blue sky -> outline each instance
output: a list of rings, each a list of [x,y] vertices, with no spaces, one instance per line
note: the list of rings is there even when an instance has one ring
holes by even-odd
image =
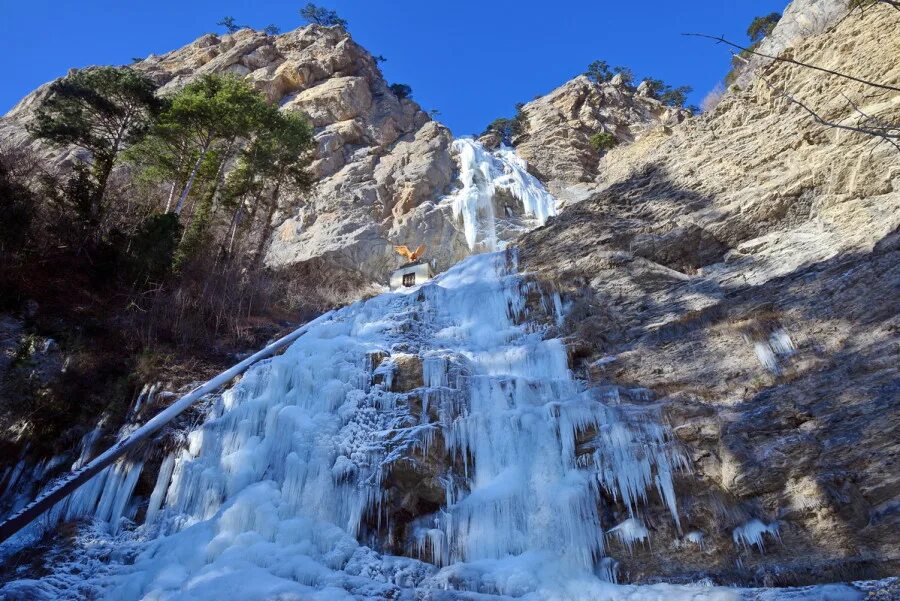
[[[388,81],[411,84],[414,97],[426,110],[439,109],[440,119],[458,135],[477,133],[496,116],[512,116],[514,104],[547,92],[583,71],[588,63],[597,58],[632,67],[638,76],[651,75],[675,85],[692,85],[695,89],[690,102],[696,104],[726,74],[730,60],[730,51],[709,41],[681,37],[680,32],[696,31],[745,40],[745,29],[754,16],[782,10],[787,0],[646,0],[639,2],[596,0],[537,2],[529,0],[323,0],[318,3],[334,9],[347,20],[353,37],[370,51],[388,58],[382,67]],[[204,33],[221,30],[214,24],[228,14],[240,23],[259,28],[271,23],[286,31],[303,24],[297,11],[306,1],[268,0],[154,0],[5,0],[0,28],[0,67],[5,76],[0,92],[0,113],[9,110],[20,98],[39,85],[64,74],[68,68],[99,64],[125,64],[134,58],[168,51],[187,44]]]

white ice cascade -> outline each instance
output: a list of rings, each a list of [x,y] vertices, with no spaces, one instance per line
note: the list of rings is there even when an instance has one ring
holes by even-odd
[[[560,296],[519,275],[514,249],[472,256],[425,285],[356,303],[313,326],[283,354],[252,367],[238,383],[202,408],[200,422],[186,433],[184,446],[163,458],[149,499],[131,498],[144,462],[123,459],[53,509],[48,522],[90,515],[101,528],[89,531],[88,558],[111,553],[122,561],[103,564],[94,575],[82,564],[71,569],[51,595],[63,599],[60,589],[89,590],[111,599],[350,599],[413,598],[413,591],[451,589],[537,598],[579,598],[616,575],[604,546],[610,536],[630,547],[651,537],[641,520],[641,508],[653,493],[665,504],[680,529],[672,476],[688,464],[651,406],[629,407],[572,377],[564,344],[550,335],[563,323]],[[498,242],[492,211],[498,188],[520,200],[533,225],[555,213],[554,201],[510,149],[489,153],[472,140],[456,140],[462,163],[461,188],[451,199],[464,221],[470,245]],[[436,480],[440,504],[398,521],[397,470],[410,463],[429,466],[413,478]],[[617,500],[620,524],[601,519],[605,496]],[[395,384],[410,370],[420,373],[412,390]],[[81,462],[97,436],[88,436]],[[578,581],[578,594],[561,592]]]
[[[528,226],[543,226],[549,217],[557,214],[556,202],[554,198],[535,177],[528,173],[526,162],[507,146],[491,152],[478,142],[470,138],[460,138],[453,141],[453,149],[457,153],[460,166],[460,187],[448,196],[455,217],[462,220],[468,247],[474,250],[479,245],[488,250],[495,250],[503,246],[502,230],[506,228],[521,229],[512,218],[517,213],[510,208],[497,215],[497,191],[504,191],[521,203],[520,212],[529,221]]]
[[[186,446],[164,460],[141,527],[124,535],[137,549],[135,562],[104,574],[103,586],[114,599],[170,599],[269,598],[273,591],[310,598],[343,599],[333,588],[359,596],[360,587],[379,587],[458,588],[505,594],[532,593],[547,584],[522,580],[522,573],[536,579],[535,567],[595,581],[604,570],[604,525],[600,520],[601,490],[620,500],[633,519],[650,491],[655,489],[678,521],[671,475],[686,464],[650,411],[630,412],[611,403],[571,376],[563,342],[545,335],[560,317],[560,299],[518,275],[514,251],[473,255],[430,283],[407,292],[386,294],[347,307],[311,329],[282,355],[257,365],[209,407],[201,424],[189,433]],[[396,461],[415,456],[443,457],[440,478],[445,490],[442,506],[432,514],[416,516],[402,541],[385,497]],[[422,385],[410,391],[396,391],[392,380],[411,356],[421,367]],[[398,549],[443,567],[377,553],[356,541]]]

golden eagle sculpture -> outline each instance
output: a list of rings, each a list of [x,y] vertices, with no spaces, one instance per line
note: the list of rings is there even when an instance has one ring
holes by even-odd
[[[424,245],[419,245],[415,251],[412,251],[405,245],[394,246],[395,253],[396,252],[407,259],[409,263],[413,263],[420,259],[425,252],[426,246]]]

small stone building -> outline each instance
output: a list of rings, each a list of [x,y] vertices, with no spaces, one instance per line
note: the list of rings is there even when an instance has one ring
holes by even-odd
[[[432,278],[433,274],[429,262],[417,262],[405,265],[392,272],[390,279],[390,286],[391,290],[396,290],[410,287],[421,284]]]

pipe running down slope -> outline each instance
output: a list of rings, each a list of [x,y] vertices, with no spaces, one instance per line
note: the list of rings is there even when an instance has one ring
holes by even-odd
[[[85,465],[53,483],[29,504],[0,523],[0,543],[3,543],[111,464],[165,426],[203,396],[217,390],[258,362],[274,355],[295,341],[313,326],[326,320],[332,316],[333,311],[329,311],[267,346],[183,396],[149,420],[145,424]]]

